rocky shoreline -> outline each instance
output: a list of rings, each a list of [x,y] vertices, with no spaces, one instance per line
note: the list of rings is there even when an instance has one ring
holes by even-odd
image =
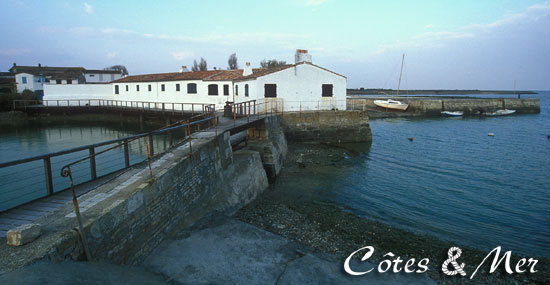
[[[314,199],[307,195],[290,197],[290,193],[279,192],[278,188],[273,186],[253,202],[236,213],[234,217],[248,223],[327,253],[334,254],[342,259],[342,263],[353,252],[365,246],[374,246],[375,252],[369,261],[378,263],[385,259],[382,255],[391,252],[405,261],[413,257],[418,261],[423,258],[429,258],[427,275],[434,280],[441,284],[483,283],[500,284],[550,284],[550,259],[533,256],[524,256],[528,259],[532,257],[540,261],[536,266],[537,273],[507,274],[504,269],[504,261],[492,275],[489,271],[494,255],[487,259],[473,278],[469,278],[490,251],[485,251],[428,236],[421,235],[400,229],[356,215],[334,205]],[[306,177],[307,171],[301,174],[300,169],[311,171],[326,171],[325,167],[338,168],[338,164],[347,163],[340,156],[346,156],[350,152],[331,148],[320,151],[315,147],[307,153],[308,146],[289,145],[289,157],[283,171]],[[455,245],[463,249],[459,261],[466,264],[465,271],[469,274],[464,277],[450,276],[444,275],[440,267],[447,258],[447,250]],[[521,256],[513,255],[510,263],[513,271]],[[304,187],[309,182],[305,180]]]

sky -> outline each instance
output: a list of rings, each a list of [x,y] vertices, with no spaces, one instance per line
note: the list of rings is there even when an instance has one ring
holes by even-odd
[[[240,67],[249,62],[256,68],[263,59],[275,59],[293,63],[295,49],[308,49],[314,63],[346,76],[348,88],[397,88],[402,54],[406,54],[401,89],[462,89],[513,90],[515,80],[518,90],[550,90],[550,2],[533,0],[417,1],[363,0],[359,1],[331,0],[222,1],[208,0],[152,1],[99,1],[57,0],[50,1],[0,0],[3,22],[0,26],[0,71],[7,71],[15,62],[19,65],[80,66],[90,69],[99,69],[118,64],[125,65],[131,74],[170,72],[178,71],[182,65],[190,66],[202,57],[207,60],[209,69],[216,67],[226,69],[229,55],[236,52]]]

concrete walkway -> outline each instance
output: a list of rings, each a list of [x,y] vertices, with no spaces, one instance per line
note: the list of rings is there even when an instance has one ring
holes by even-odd
[[[366,282],[376,284],[436,284],[424,274],[398,274],[390,273],[380,274],[372,272],[362,276],[351,276],[343,271],[343,261],[334,256],[318,252],[282,237],[237,220],[227,218],[223,220],[215,222],[204,228],[182,234],[186,237],[176,240],[167,240],[152,253],[145,262],[144,266],[151,271],[165,275],[168,279],[179,283],[202,284],[208,283],[225,284],[365,284]],[[353,261],[351,266],[358,271],[362,269],[367,270],[377,266],[366,262]]]

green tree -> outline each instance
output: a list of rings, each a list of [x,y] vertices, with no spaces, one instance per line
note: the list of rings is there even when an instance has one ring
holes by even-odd
[[[192,71],[207,71],[207,63],[205,59],[201,57],[200,63],[197,63],[197,62],[195,59],[192,67]]]
[[[115,70],[120,72],[124,75],[128,75],[129,74],[127,68],[123,65],[113,65],[113,66],[105,68],[103,69],[106,70]]]
[[[228,69],[230,70],[234,70],[238,69],[238,66],[236,53],[234,53],[230,55],[228,61]]]
[[[268,69],[273,68],[284,66],[286,65],[286,61],[279,61],[275,59],[269,60],[268,60],[265,59],[260,62],[261,67],[264,68]]]

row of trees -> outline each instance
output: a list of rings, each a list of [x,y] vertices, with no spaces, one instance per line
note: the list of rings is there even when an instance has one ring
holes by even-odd
[[[263,68],[267,69],[274,68],[286,65],[286,61],[279,61],[275,59],[267,60],[265,59],[260,62],[260,66]],[[207,61],[203,58],[201,57],[199,64],[195,59],[192,67],[192,71],[204,71],[208,70],[207,65]],[[235,70],[239,69],[238,63],[238,59],[235,52],[229,56],[227,69],[230,70]]]
[[[260,67],[267,69],[274,68],[286,65],[286,61],[279,61],[275,59],[267,60],[265,59],[260,62]],[[199,62],[196,60],[193,61],[193,65],[191,68],[192,71],[204,71],[208,70],[207,63],[205,59],[201,57]],[[229,56],[227,70],[236,70],[239,68],[238,63],[238,59],[235,52]],[[120,71],[124,75],[129,75],[127,68],[123,65],[114,65],[109,67],[104,68],[104,70],[113,70]]]

